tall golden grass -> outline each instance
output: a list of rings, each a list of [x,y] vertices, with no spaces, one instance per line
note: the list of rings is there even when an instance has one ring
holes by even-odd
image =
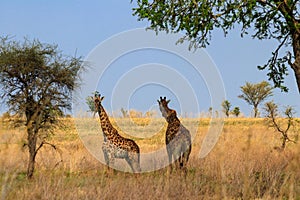
[[[117,171],[111,172],[88,152],[78,135],[73,119],[66,119],[62,120],[65,126],[57,129],[54,135],[49,138],[49,142],[54,143],[58,148],[57,152],[50,146],[43,147],[37,156],[36,171],[32,180],[26,180],[27,150],[23,145],[26,138],[24,127],[12,128],[6,123],[0,121],[0,167],[1,199],[131,199],[300,199],[300,144],[288,143],[285,151],[278,151],[275,147],[281,144],[280,135],[266,125],[264,119],[235,118],[237,119],[226,119],[222,133],[214,149],[203,159],[198,158],[203,139],[209,127],[209,119],[200,119],[200,126],[194,138],[191,156],[188,165],[188,171],[185,178],[180,172],[175,172],[169,175],[166,169],[136,175]],[[164,144],[164,129],[147,141],[139,140],[135,141],[141,146],[142,151],[146,152]],[[296,127],[290,132],[291,138],[297,139],[300,131],[300,127]],[[134,119],[134,123],[147,125],[150,121]],[[193,119],[187,119],[187,121],[197,124],[199,120]]]

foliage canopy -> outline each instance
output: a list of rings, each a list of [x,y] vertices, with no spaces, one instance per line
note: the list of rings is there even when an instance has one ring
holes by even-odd
[[[229,117],[231,106],[231,104],[228,100],[224,100],[222,103],[223,112],[225,113],[226,117]]]
[[[253,106],[254,110],[254,117],[257,117],[258,115],[258,105],[268,97],[273,95],[272,89],[273,91],[273,89],[268,82],[264,81],[263,81],[259,83],[255,83],[245,82],[247,83],[243,86],[241,86],[241,90],[242,94],[238,96],[240,98],[245,100],[248,104]]]
[[[300,93],[300,0],[249,0],[245,1],[229,0],[189,0],[185,1],[179,0],[137,0],[137,7],[133,9],[133,14],[138,16],[138,20],[142,20],[147,19],[150,23],[149,28],[157,31],[178,32],[182,32],[186,35],[179,41],[190,40],[190,48],[199,47],[204,47],[209,44],[212,35],[212,31],[216,29],[221,29],[225,35],[238,24],[241,26],[241,37],[251,32],[253,38],[261,39],[273,39],[278,40],[279,44],[265,65],[259,67],[259,69],[269,69],[268,75],[269,79],[273,81],[275,87],[278,87],[287,92],[287,87],[283,85],[284,77],[288,74],[287,65],[289,65],[294,71]],[[279,51],[284,46],[290,47],[288,51],[281,55]]]

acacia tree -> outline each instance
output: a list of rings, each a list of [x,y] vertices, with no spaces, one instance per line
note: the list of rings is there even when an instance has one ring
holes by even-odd
[[[156,31],[179,32],[185,33],[185,36],[179,41],[190,40],[190,47],[204,47],[209,44],[213,29],[219,29],[223,30],[225,37],[236,24],[241,24],[241,36],[248,34],[249,29],[252,33],[252,37],[260,40],[267,39],[274,39],[278,41],[279,45],[272,53],[271,58],[267,61],[265,65],[259,67],[259,69],[264,69],[268,68],[268,79],[273,81],[275,87],[278,87],[285,91],[289,90],[284,84],[284,79],[287,74],[287,64],[293,69],[300,93],[300,0],[249,0],[245,1],[229,0],[157,0],[137,0],[137,7],[133,9],[133,14],[138,16],[138,20],[142,20],[147,19],[150,23],[149,28]],[[285,45],[291,49],[281,54],[280,51]]]
[[[257,117],[258,115],[258,108],[259,104],[265,100],[268,97],[273,95],[272,91],[273,89],[268,82],[264,81],[261,82],[256,84],[247,82],[246,83],[244,86],[241,86],[241,90],[243,94],[239,95],[238,97],[245,100],[247,103],[253,106],[254,113],[254,117]]]
[[[229,117],[230,112],[231,104],[228,100],[224,100],[222,103],[223,111],[225,113],[226,117]]]
[[[234,107],[234,110],[233,108],[232,112],[234,115],[234,116],[238,117],[240,113],[240,108],[238,107]]]
[[[95,107],[94,98],[94,97],[96,93],[92,93],[94,94],[91,96],[86,97],[86,104],[87,104],[89,108],[88,112],[89,112],[93,113],[93,117],[95,117],[96,112],[97,112]]]
[[[32,178],[34,172],[36,155],[43,145],[48,144],[46,140],[48,134],[41,133],[48,130],[57,120],[57,113],[61,113],[65,109],[71,109],[72,90],[78,85],[78,74],[82,68],[82,62],[80,58],[64,56],[58,49],[56,45],[43,44],[37,40],[30,41],[26,39],[23,42],[13,41],[7,38],[1,38],[0,43],[0,77],[1,97],[6,103],[11,112],[24,117],[27,134],[27,144],[29,152],[29,157],[27,171],[27,177]]]
[[[284,123],[281,123],[279,119],[278,120],[279,116],[278,106],[272,101],[270,102],[265,103],[264,109],[266,113],[266,119],[268,120],[270,128],[271,127],[272,127],[281,134],[282,138],[281,150],[282,148],[283,150],[286,146],[286,142],[292,142],[296,143],[295,141],[290,139],[288,135],[288,132],[290,129],[294,124],[293,112],[294,112],[292,107],[288,106],[285,111],[284,113],[285,117]],[[284,127],[285,124],[285,129]]]
[[[122,108],[121,109],[122,117],[125,118],[129,117],[128,116],[128,111],[126,109]]]

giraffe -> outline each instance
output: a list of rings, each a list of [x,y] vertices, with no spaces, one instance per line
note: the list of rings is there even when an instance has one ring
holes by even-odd
[[[191,151],[191,136],[189,130],[183,126],[177,116],[177,114],[175,110],[169,108],[167,104],[171,101],[170,100],[166,100],[166,97],[162,98],[160,96],[160,100],[156,100],[158,101],[160,111],[161,111],[162,115],[166,120],[168,124],[166,132],[166,147],[169,161],[171,170],[172,172],[172,157],[175,161],[175,165],[177,169],[184,169],[186,172],[186,167]]]
[[[122,137],[114,127],[113,127],[105,110],[101,103],[103,102],[104,96],[101,96],[97,91],[94,98],[95,108],[98,113],[100,119],[101,127],[103,132],[104,138],[102,149],[104,156],[105,161],[108,167],[114,163],[115,158],[125,159],[131,168],[133,173],[137,173],[141,171],[140,166],[140,152],[139,147],[133,140],[126,138]]]

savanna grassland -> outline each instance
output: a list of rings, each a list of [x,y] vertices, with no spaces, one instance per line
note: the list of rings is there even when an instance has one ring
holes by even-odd
[[[274,129],[267,126],[264,119],[236,118],[226,119],[221,135],[214,149],[204,158],[200,159],[199,154],[202,142],[210,125],[209,119],[192,119],[188,119],[187,122],[199,124],[199,128],[194,135],[192,151],[188,165],[188,169],[186,177],[176,171],[168,175],[166,168],[137,175],[118,171],[107,171],[106,166],[93,157],[85,147],[74,124],[74,118],[61,119],[63,125],[56,129],[54,134],[46,140],[55,145],[56,149],[49,145],[45,145],[38,154],[36,160],[36,171],[32,180],[27,180],[26,175],[27,160],[28,154],[26,146],[26,133],[24,127],[13,128],[11,124],[4,120],[0,120],[0,171],[1,199],[133,199],[300,199],[300,144],[289,142],[285,150],[280,152],[277,147],[281,145],[280,134],[274,131]],[[164,129],[158,134],[145,141],[141,139],[135,140],[143,152],[147,152],[164,145]],[[300,133],[299,125],[289,130],[290,137],[297,141]],[[149,125],[147,119],[135,119],[133,122],[142,126]],[[151,126],[155,126],[154,122]]]

